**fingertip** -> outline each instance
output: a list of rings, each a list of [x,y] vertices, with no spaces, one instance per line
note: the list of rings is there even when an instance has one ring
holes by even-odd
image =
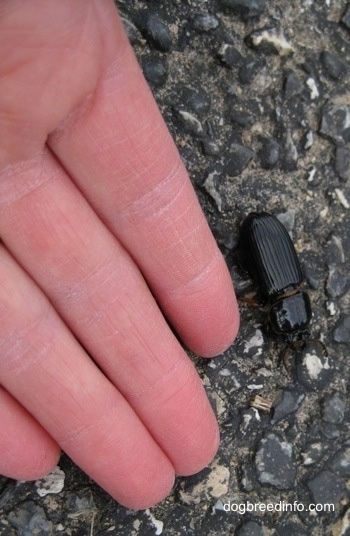
[[[33,417],[8,393],[4,390],[0,388],[0,419],[2,424],[2,428],[0,438],[0,474],[16,480],[35,480],[43,477],[50,473],[57,464],[60,456],[60,449],[58,445]]]
[[[182,314],[177,317],[177,330],[185,344],[195,353],[201,357],[210,358],[223,353],[233,342],[237,336],[240,320],[239,310],[231,278],[223,258],[220,254],[205,275],[193,284],[178,298],[182,308]]]

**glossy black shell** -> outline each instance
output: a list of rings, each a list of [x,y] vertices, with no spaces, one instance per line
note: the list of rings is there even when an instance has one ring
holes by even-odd
[[[241,227],[238,248],[238,255],[244,267],[259,286],[263,294],[270,300],[290,289],[298,287],[303,280],[303,276],[293,243],[284,225],[276,217],[264,212],[258,213],[252,212],[244,220]]]
[[[305,292],[296,292],[296,293],[280,299],[271,305],[269,312],[269,318],[271,326],[275,333],[290,337],[290,342],[304,338],[304,334],[308,334],[306,331],[311,319],[312,314],[310,300],[308,294]]]

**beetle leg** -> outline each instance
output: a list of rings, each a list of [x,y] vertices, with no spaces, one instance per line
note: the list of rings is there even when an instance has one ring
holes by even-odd
[[[329,354],[328,353],[327,347],[325,345],[321,340],[317,339],[309,339],[308,342],[315,343],[321,346],[323,353],[325,357],[328,357]]]
[[[280,357],[280,362],[283,362],[284,367],[286,371],[290,374],[292,374],[294,368],[291,362],[290,358],[293,352],[292,348],[291,347],[287,345],[284,349]]]

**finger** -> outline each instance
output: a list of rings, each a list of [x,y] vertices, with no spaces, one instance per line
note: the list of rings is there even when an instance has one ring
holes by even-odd
[[[134,508],[144,508],[159,501],[170,491],[174,477],[173,467],[125,400],[92,362],[69,332],[40,291],[0,246],[0,279],[3,283],[0,298],[0,380],[5,389],[21,402],[77,464],[122,504]]]
[[[103,220],[118,237],[141,268],[153,292],[173,325],[187,344],[199,354],[211,356],[220,352],[231,343],[238,329],[238,311],[229,274],[209,229],[178,153],[142,75],[112,3],[99,4],[101,21],[105,29],[105,51],[107,67],[94,94],[86,100],[81,107],[50,136],[50,145]]]
[[[178,474],[190,474],[203,468],[214,457],[218,444],[218,430],[216,421],[199,378],[192,364],[169,329],[143,278],[132,260],[99,219],[50,153],[45,151],[30,162],[2,175],[0,182],[0,228],[6,245],[47,294],[55,307],[100,367],[128,400],[170,460]]]
[[[50,472],[58,462],[60,450],[57,444],[30,414],[8,393],[4,389],[0,387],[0,420],[1,424],[0,445],[0,474],[18,480],[31,480],[40,478]]]

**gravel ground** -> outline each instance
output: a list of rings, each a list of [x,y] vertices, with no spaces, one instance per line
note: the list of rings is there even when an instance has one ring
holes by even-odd
[[[118,505],[63,456],[55,473],[47,480],[29,484],[0,478],[0,535],[8,535],[170,535],[326,535],[350,535],[349,481],[350,471],[349,403],[350,279],[348,268],[350,232],[350,103],[349,78],[350,40],[350,4],[342,0],[133,0],[119,1],[118,5],[145,74],[184,159],[209,222],[231,270],[238,292],[243,295],[250,283],[236,265],[233,253],[241,220],[251,210],[266,210],[278,216],[292,234],[304,271],[313,309],[312,340],[304,351],[290,353],[288,371],[279,360],[284,345],[267,332],[264,313],[258,309],[241,305],[242,323],[238,341],[216,360],[202,360],[193,356],[219,419],[222,437],[221,449],[211,466],[191,478],[179,478],[172,495],[152,510],[134,512]],[[310,512],[309,503],[334,504],[334,511]],[[263,409],[256,409],[256,395],[263,397]],[[326,357],[317,338],[329,349]]]

